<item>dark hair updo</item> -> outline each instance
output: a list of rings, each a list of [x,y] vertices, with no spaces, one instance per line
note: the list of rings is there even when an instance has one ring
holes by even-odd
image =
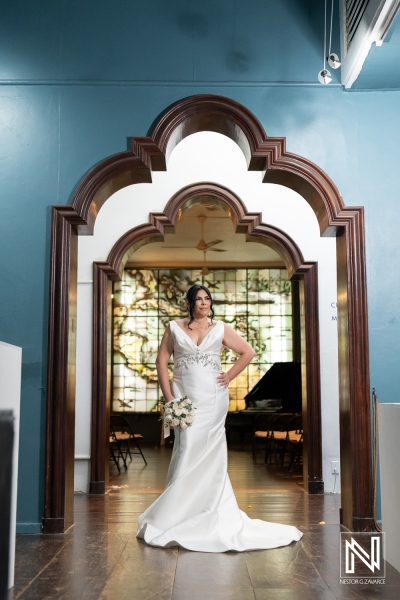
[[[191,330],[190,325],[194,320],[194,310],[196,303],[196,299],[199,289],[205,291],[211,300],[210,305],[210,309],[211,323],[214,317],[213,300],[211,294],[207,287],[199,284],[196,284],[189,288],[186,294],[186,299],[188,303],[188,310],[190,319],[187,327]]]

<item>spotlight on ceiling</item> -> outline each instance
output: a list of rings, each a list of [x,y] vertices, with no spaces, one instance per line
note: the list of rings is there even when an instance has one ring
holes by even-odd
[[[336,53],[332,53],[328,55],[327,59],[329,64],[331,68],[336,69],[340,67],[341,65],[341,63],[339,57]]]
[[[325,69],[322,69],[318,74],[318,79],[321,84],[328,84],[333,80],[329,71]]]
[[[331,0],[331,14],[330,19],[329,42],[329,49],[327,53],[327,0],[325,0],[325,7],[324,30],[324,57],[323,68],[318,74],[318,79],[321,84],[329,84],[332,80],[331,74],[326,68],[326,61],[328,61],[329,66],[334,69],[339,68],[341,64],[340,60],[337,54],[333,53],[331,50],[332,40],[333,20],[334,4],[334,0]]]

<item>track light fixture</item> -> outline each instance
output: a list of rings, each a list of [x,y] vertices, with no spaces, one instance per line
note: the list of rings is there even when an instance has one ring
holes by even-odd
[[[329,50],[327,55],[326,49],[327,27],[327,0],[325,0],[325,8],[324,31],[324,65],[322,70],[318,74],[318,79],[321,84],[329,84],[332,80],[331,74],[326,68],[326,59],[330,67],[336,70],[341,64],[339,56],[331,51],[332,36],[333,22],[333,18],[334,0],[332,0],[331,7],[330,29],[329,44]]]
[[[340,67],[341,65],[340,59],[339,59],[338,55],[334,53],[330,53],[327,58],[329,64],[331,68],[336,69]]]
[[[318,79],[321,84],[329,84],[332,80],[331,73],[325,68],[319,72],[318,75]]]

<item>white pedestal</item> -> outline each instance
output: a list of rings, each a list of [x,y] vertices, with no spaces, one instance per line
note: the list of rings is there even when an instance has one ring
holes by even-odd
[[[13,470],[11,506],[10,547],[9,578],[8,583],[9,588],[13,587],[14,583],[15,548],[16,528],[17,487],[18,473],[19,428],[20,416],[21,367],[22,361],[22,349],[0,341],[0,410],[12,410],[14,418]]]
[[[399,441],[400,425],[400,404],[388,404],[380,403],[378,407],[380,475],[381,483],[382,528],[386,535],[386,560],[400,572],[400,480],[399,457],[400,445]]]

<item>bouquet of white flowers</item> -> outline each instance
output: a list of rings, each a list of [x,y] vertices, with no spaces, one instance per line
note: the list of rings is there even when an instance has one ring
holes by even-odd
[[[185,429],[191,426],[195,417],[195,408],[189,398],[186,396],[180,399],[176,398],[171,401],[164,404],[164,414],[159,418],[164,421],[165,432],[164,437],[168,437],[171,424],[175,427],[179,426],[181,429]]]

